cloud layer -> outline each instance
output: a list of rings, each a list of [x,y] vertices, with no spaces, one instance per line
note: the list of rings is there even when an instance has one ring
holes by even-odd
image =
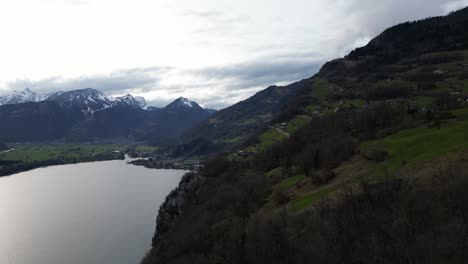
[[[180,96],[188,97],[199,102],[206,107],[222,108],[244,99],[272,84],[284,84],[312,76],[328,60],[344,55],[356,47],[364,45],[373,37],[391,25],[430,16],[442,15],[468,5],[468,0],[338,0],[263,0],[253,1],[204,0],[202,6],[199,1],[185,0],[127,0],[120,1],[100,0],[93,1],[77,0],[21,0],[7,4],[0,3],[0,30],[5,37],[0,48],[0,94],[27,88],[40,92],[62,91],[92,87],[98,89],[109,95],[119,95],[129,93],[146,97],[149,102],[157,106],[162,106]],[[32,8],[26,10],[22,6],[26,3]]]

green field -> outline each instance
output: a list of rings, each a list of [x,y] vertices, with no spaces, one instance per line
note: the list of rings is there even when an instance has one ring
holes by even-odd
[[[300,195],[296,198],[291,201],[289,205],[290,209],[294,211],[299,211],[319,200],[325,197],[330,193],[334,192],[334,191],[338,190],[339,186],[332,186],[325,188],[315,192],[303,195]]]
[[[158,150],[159,148],[155,146],[143,145],[137,145],[132,148],[136,151],[143,152],[154,152]]]
[[[259,149],[261,150],[265,150],[269,147],[275,144],[280,142],[285,139],[286,139],[286,136],[280,133],[274,129],[270,129],[268,130],[259,136]]]
[[[282,189],[287,189],[295,185],[299,182],[306,178],[304,175],[299,175],[295,176],[288,178],[284,180],[278,184],[278,187]]]
[[[310,118],[306,116],[298,116],[296,117],[290,121],[288,123],[285,129],[285,132],[290,134],[295,132],[306,125],[310,122]]]
[[[383,162],[376,165],[377,172],[381,173],[385,171],[389,173],[395,172],[399,168],[403,166],[411,166],[420,164],[422,162],[428,161],[441,156],[450,152],[463,151],[468,149],[468,109],[461,109],[453,112],[459,119],[456,121],[450,121],[439,129],[437,128],[422,127],[404,130],[381,140],[369,142],[362,144],[362,149],[384,149],[390,154],[389,158]]]
[[[266,176],[272,178],[270,177],[280,176],[284,173],[284,169],[281,167],[277,167],[279,168],[276,168],[266,173]]]
[[[58,159],[75,159],[83,157],[87,157],[99,154],[110,153],[117,151],[123,151],[126,147],[125,145],[111,144],[17,144],[9,146],[15,150],[5,153],[0,153],[0,159],[7,160],[12,160],[26,162],[31,162]]]
[[[330,91],[337,87],[336,86],[325,79],[317,78],[316,77],[313,81],[310,95],[315,98],[320,100],[321,101],[325,101],[326,97]]]
[[[421,108],[424,108],[433,105],[434,101],[435,100],[431,97],[422,96],[419,96],[412,98],[411,103]]]

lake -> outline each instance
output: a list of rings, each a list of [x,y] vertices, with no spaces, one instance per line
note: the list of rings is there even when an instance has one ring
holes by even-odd
[[[177,170],[157,170],[126,164],[126,161],[120,160],[47,167],[0,178],[0,264],[111,264],[137,264],[150,248],[152,236],[154,232],[156,215],[159,207],[169,192],[176,187],[185,171]]]

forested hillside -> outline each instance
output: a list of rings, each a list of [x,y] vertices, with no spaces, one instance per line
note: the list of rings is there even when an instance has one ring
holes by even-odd
[[[387,30],[364,47],[356,50],[344,58],[327,63],[316,76],[304,82],[297,94],[288,100],[281,113],[260,133],[235,151],[207,162],[199,172],[186,175],[179,188],[169,195],[159,212],[153,247],[142,263],[451,263],[465,263],[468,258],[468,197],[465,190],[468,185],[467,171],[468,143],[468,8],[449,15],[400,25]]]
[[[285,86],[271,86],[249,98],[233,105],[216,113],[207,120],[196,126],[188,131],[183,135],[182,140],[185,143],[200,141],[207,142],[220,146],[216,149],[224,148],[226,149],[238,146],[257,133],[267,124],[277,117],[285,108],[290,100],[308,84],[308,80],[304,80]]]

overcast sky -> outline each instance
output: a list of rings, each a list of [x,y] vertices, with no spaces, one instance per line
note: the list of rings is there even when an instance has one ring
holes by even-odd
[[[205,107],[222,108],[244,99],[272,84],[284,84],[313,75],[325,61],[344,55],[355,47],[364,45],[373,37],[389,26],[406,21],[444,14],[468,5],[468,0],[239,0],[0,0],[0,95],[28,87],[37,92],[48,92],[92,87],[101,90],[107,95],[120,95],[128,93],[143,96],[154,105],[162,106],[182,95],[200,103]]]

